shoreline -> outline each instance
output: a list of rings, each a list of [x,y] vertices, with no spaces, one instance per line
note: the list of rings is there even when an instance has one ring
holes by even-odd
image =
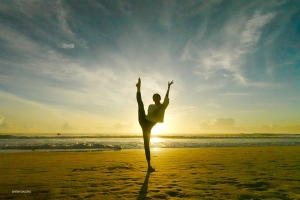
[[[144,151],[144,149],[142,148],[122,149],[108,149],[102,148],[104,149],[99,148],[101,149],[33,149],[35,150],[27,149],[0,149],[0,155],[3,154],[10,153],[8,154],[19,153],[68,153],[91,153],[110,152],[131,151]],[[183,148],[177,147],[154,147],[150,148],[151,151],[172,150],[172,149],[176,150],[185,149],[197,149],[216,148],[216,149],[223,148],[250,148],[271,147],[300,147],[299,145],[265,145],[267,146],[259,145],[240,146],[236,146],[232,145],[234,146],[211,146],[191,147],[181,147]]]
[[[143,149],[129,149],[118,151],[86,152],[33,152],[1,154],[0,166],[1,172],[0,199],[201,199],[205,198],[220,199],[259,199],[263,198],[278,199],[300,199],[300,146],[283,146],[259,147],[213,147],[181,149],[165,148],[151,150],[152,165],[157,169],[152,173],[147,173],[147,166]],[[14,193],[12,191],[30,191],[30,193]]]

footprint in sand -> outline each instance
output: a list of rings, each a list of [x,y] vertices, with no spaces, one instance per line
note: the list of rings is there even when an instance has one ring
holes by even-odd
[[[77,171],[97,171],[95,168],[97,167],[90,167],[88,168],[76,168],[72,170],[72,172]]]
[[[257,191],[265,191],[269,189],[270,188],[270,184],[266,182],[259,181],[257,182],[245,184],[237,184],[236,186],[239,188],[244,188]]]
[[[118,171],[127,170],[135,170],[135,169],[131,164],[125,163],[121,163],[113,166],[111,166],[107,168],[109,171],[113,171],[118,170]]]
[[[155,190],[149,190],[149,191],[154,192],[157,193],[155,192],[160,192],[160,190],[153,189]]]
[[[101,185],[97,184],[92,183],[88,184],[91,186],[89,187],[99,187]]]
[[[162,194],[158,194],[160,195],[153,195],[152,197],[155,199],[166,199],[166,195]]]
[[[90,198],[96,196],[94,194],[90,194],[84,197],[85,198]]]
[[[116,191],[120,191],[122,189],[117,187],[116,188],[112,188],[111,187],[110,192]]]
[[[174,190],[170,191],[165,192],[172,197],[176,197],[179,193],[176,191],[172,191]]]

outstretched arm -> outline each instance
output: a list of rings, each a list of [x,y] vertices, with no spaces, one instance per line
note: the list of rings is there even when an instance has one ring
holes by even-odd
[[[168,82],[168,88],[166,94],[167,99],[169,97],[169,93],[170,87],[174,82],[172,81],[170,82]]]
[[[156,115],[160,110],[165,109],[167,108],[165,107],[167,107],[169,103],[169,99],[168,99],[170,87],[174,82],[172,81],[170,82],[168,82],[168,87],[165,98],[163,104],[160,104],[163,106],[160,106],[153,111],[153,115]]]
[[[139,77],[138,82],[136,85],[137,89],[137,92],[140,92],[141,83],[141,79]]]

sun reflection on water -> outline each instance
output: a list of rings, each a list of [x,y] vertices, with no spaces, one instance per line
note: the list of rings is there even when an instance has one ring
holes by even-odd
[[[158,143],[162,142],[162,139],[157,137],[153,137],[155,138],[151,138],[150,141],[153,143]]]
[[[152,150],[155,151],[159,151],[162,146],[163,140],[162,138],[157,137],[153,137],[152,139],[151,137],[150,143],[151,143],[150,145]]]

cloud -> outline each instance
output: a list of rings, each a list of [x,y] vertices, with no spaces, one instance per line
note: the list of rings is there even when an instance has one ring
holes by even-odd
[[[11,129],[12,129],[12,125],[4,120],[6,119],[1,115],[0,116],[0,129],[6,129],[4,130]]]
[[[71,29],[66,19],[67,17],[67,12],[60,4],[58,11],[57,9],[58,16],[57,16],[60,26],[64,33],[65,33],[71,37],[74,37],[74,34]]]
[[[18,55],[19,59],[16,59],[22,61],[35,58],[41,58],[46,51],[52,48],[60,47],[63,48],[74,48],[76,46],[81,47],[85,47],[85,40],[74,33],[70,24],[76,24],[81,22],[79,21],[75,20],[68,4],[64,4],[58,0],[46,2],[32,1],[21,2],[17,1],[3,2],[5,9],[0,10],[0,13],[6,17],[1,18],[1,25],[0,36],[4,41],[3,46]],[[21,57],[22,54],[31,54],[31,56],[27,56]],[[10,23],[12,19],[14,23]],[[21,52],[17,50],[23,50]]]
[[[141,131],[139,126],[137,122],[133,123],[129,122],[131,123],[122,123],[118,122],[116,123],[112,126],[111,126],[109,131],[113,133],[119,133],[117,134],[125,133],[123,134],[136,133],[140,133],[140,131]]]
[[[236,121],[235,119],[231,118],[217,118],[216,120],[215,118],[214,126],[219,127],[229,127],[234,126],[234,125]]]
[[[196,89],[198,92],[207,91],[214,90],[224,87],[224,84],[206,84],[198,86],[197,85]]]
[[[37,126],[38,125],[24,125],[23,128],[24,131],[27,131],[34,132],[39,130]]]
[[[200,127],[204,129],[214,128],[212,127],[214,126],[212,122],[213,121],[206,120],[202,121],[199,125],[199,127]]]
[[[283,129],[287,127],[282,127],[278,124],[265,124],[261,126],[261,129],[265,131],[272,131],[276,132],[278,130],[283,128]]]
[[[236,119],[230,118],[217,118],[213,120],[205,120],[200,123],[199,126],[200,127],[204,129],[213,129],[233,127],[235,125]]]
[[[125,124],[117,123],[113,125],[113,128],[116,129],[127,129],[132,128],[132,124]]]
[[[4,123],[0,124],[0,129],[12,129],[12,125],[11,124],[7,122],[2,122]]]
[[[261,36],[261,31],[260,29],[266,25],[275,15],[274,13],[270,13],[263,15],[258,12],[256,12],[254,16],[246,23],[246,27],[244,31],[242,32],[242,36],[241,41],[244,48],[250,48],[250,49],[256,45],[259,40]]]
[[[259,127],[248,127],[248,131],[259,133],[299,133],[300,131],[300,125],[290,125],[290,126],[275,124],[264,124]]]
[[[287,126],[276,124],[277,123],[271,124],[264,124],[260,126],[236,126],[235,123],[238,120],[231,118],[215,118],[217,119],[209,120],[205,120],[198,124],[198,126],[201,130],[201,132],[222,133],[286,133],[284,134],[293,133],[299,133],[300,131],[300,125],[293,125]]]
[[[77,130],[75,128],[71,126],[67,123],[66,123],[62,125],[61,129],[65,131],[72,131]]]
[[[6,130],[11,129],[13,128],[11,124],[5,121],[5,119],[1,114],[0,117],[0,129],[4,130],[2,129]]]
[[[256,132],[269,133],[299,133],[300,131],[300,125],[293,125],[287,126],[276,124],[264,124],[259,127],[256,127]]]
[[[218,29],[210,33],[205,38],[205,40],[201,39],[203,34],[192,39],[192,42],[188,42],[183,52],[182,57],[182,61],[190,61],[194,66],[194,73],[206,80],[223,80],[227,83],[235,82],[247,86],[261,86],[253,83],[257,82],[249,74],[253,69],[246,67],[246,56],[254,53],[257,45],[260,45],[259,42],[261,38],[262,32],[268,23],[276,16],[276,12],[268,12],[264,14],[261,12],[257,11],[250,17],[240,12],[237,17],[235,14],[234,17],[229,15],[224,20],[224,24],[218,26]],[[217,19],[210,19],[220,24],[221,19],[215,18]],[[203,27],[202,29],[209,31],[213,27]]]
[[[219,105],[215,99],[209,99],[208,104],[207,102],[206,107],[216,108],[220,108],[222,106],[220,105]]]
[[[283,129],[287,132],[296,133],[300,133],[300,125],[295,125],[291,126],[288,126]]]
[[[142,78],[148,82],[142,90],[146,92],[165,92],[165,87],[163,87],[162,80],[166,81],[171,80],[175,77],[170,69],[163,67],[151,68],[149,72],[140,66],[151,66],[142,59],[138,59],[134,53],[135,58],[129,58],[125,55],[105,49],[105,54],[98,49],[92,52],[95,56],[91,59],[84,57],[84,53],[73,59],[66,53],[54,47],[69,48],[77,48],[77,43],[61,43],[60,37],[56,37],[50,32],[43,32],[41,40],[35,40],[34,37],[28,37],[23,33],[16,29],[6,26],[0,30],[0,35],[10,45],[9,48],[16,54],[20,55],[11,60],[0,60],[3,65],[19,67],[10,67],[8,71],[17,71],[14,77],[0,80],[11,86],[15,93],[19,91],[29,91],[23,93],[23,97],[28,98],[30,95],[30,100],[37,101],[41,103],[52,101],[51,103],[63,103],[72,107],[74,102],[70,103],[70,99],[79,103],[86,104],[85,100],[89,99],[89,105],[93,104],[107,106],[123,105],[124,101],[128,101],[128,94],[134,90],[134,83],[138,76],[142,75]],[[172,96],[175,96],[180,83],[179,77],[177,75],[176,84],[172,89]],[[59,45],[51,45],[43,40],[46,38],[54,38]],[[62,12],[62,18],[71,19],[65,16],[67,12]],[[53,27],[57,26],[50,23]],[[17,75],[21,78],[16,79]],[[64,36],[63,31],[59,29]],[[128,44],[124,48],[128,48]],[[17,70],[20,66],[21,70]],[[168,73],[163,72],[168,70]]]
[[[73,44],[68,44],[64,43],[60,46],[65,49],[70,49],[75,47],[75,45]]]
[[[3,123],[5,118],[1,115],[0,116],[0,125]]]
[[[251,96],[255,94],[253,93],[248,92],[248,93],[243,92],[241,93],[226,93],[218,94],[216,95],[223,96]]]

